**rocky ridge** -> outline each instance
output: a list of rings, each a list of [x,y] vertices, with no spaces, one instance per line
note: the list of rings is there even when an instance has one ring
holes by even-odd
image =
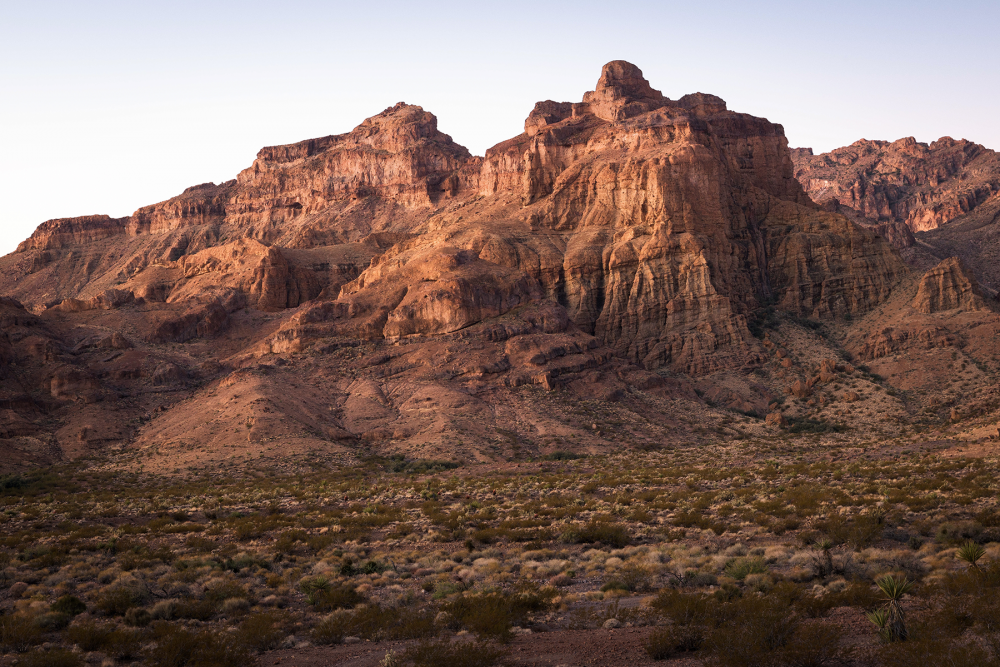
[[[280,441],[284,456],[320,451],[348,457],[367,451],[480,460],[546,450],[573,438],[576,447],[597,451],[612,445],[599,427],[569,423],[533,397],[536,390],[613,406],[637,424],[631,436],[649,442],[694,426],[680,415],[701,398],[762,415],[796,369],[781,365],[771,387],[747,380],[746,371],[768,364],[773,349],[750,331],[763,307],[834,324],[867,317],[903,292],[932,311],[981,303],[974,279],[958,265],[939,268],[918,286],[898,254],[877,233],[813,203],[799,185],[781,125],[728,110],[722,99],[699,92],[673,101],[653,89],[634,65],[613,60],[580,103],[543,101],[528,115],[524,132],[476,157],[439,131],[433,114],[401,102],[344,134],[261,150],[252,166],[222,185],[204,184],[118,221],[104,216],[45,222],[15,253],[0,260],[0,292],[19,298],[52,333],[57,355],[69,355],[85,377],[50,383],[61,397],[75,381],[117,401],[122,442],[141,460],[189,465],[231,462],[232,456],[267,458]],[[35,419],[38,436],[66,456],[87,425],[68,435],[47,430]],[[130,347],[114,352],[80,345],[93,336],[115,337]],[[67,404],[45,413],[68,424],[72,408]],[[34,360],[38,377],[56,373],[47,360]]]
[[[863,140],[818,156],[809,148],[792,149],[796,177],[813,200],[846,214],[858,222],[867,221],[870,226],[876,226],[898,247],[910,246],[914,240],[902,227],[914,233],[935,229],[974,210],[1000,190],[1000,154],[972,142],[944,137],[928,145],[908,137],[892,142]]]

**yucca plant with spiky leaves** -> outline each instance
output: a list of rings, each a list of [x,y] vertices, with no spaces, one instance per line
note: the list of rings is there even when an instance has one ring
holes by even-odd
[[[866,613],[868,620],[874,624],[878,629],[879,636],[886,642],[891,642],[892,640],[888,626],[889,622],[889,612],[885,609],[876,609]]]
[[[822,577],[826,577],[832,574],[834,569],[833,567],[832,550],[835,545],[833,541],[828,538],[824,538],[815,543],[815,547],[819,553],[814,559],[817,566],[817,574]]]
[[[982,571],[978,563],[985,554],[985,549],[979,544],[970,540],[959,547],[956,553],[957,558],[968,563],[970,569]]]
[[[901,599],[912,589],[913,584],[904,577],[896,577],[892,575],[887,575],[882,577],[875,582],[883,595],[884,608],[868,613],[869,620],[878,627],[880,636],[887,642],[905,641],[909,635],[905,625],[905,617]]]

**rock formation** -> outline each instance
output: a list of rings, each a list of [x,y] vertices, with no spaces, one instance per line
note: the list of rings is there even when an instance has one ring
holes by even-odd
[[[1000,190],[1000,154],[968,141],[943,137],[929,145],[908,137],[893,142],[861,140],[826,154],[816,155],[808,148],[792,149],[792,158],[795,164],[795,175],[809,196],[818,203],[835,202],[844,212],[877,227],[900,248],[913,242],[899,227],[904,225],[913,232],[935,229],[975,209]]]
[[[763,416],[772,394],[810,395],[819,380],[783,380],[771,389],[736,380],[724,385],[714,377],[760,366],[769,356],[747,324],[766,306],[794,316],[830,320],[862,319],[893,296],[910,275],[900,257],[880,235],[812,202],[799,185],[781,125],[729,110],[721,98],[699,92],[672,101],[650,86],[635,65],[614,60],[580,102],[539,102],[525,120],[524,132],[475,157],[438,130],[435,116],[414,105],[397,104],[344,134],[264,149],[233,182],[200,185],[121,220],[98,216],[46,222],[13,254],[0,259],[0,293],[19,298],[76,353],[72,369],[51,370],[48,399],[77,402],[92,411],[117,396],[129,421],[119,437],[151,455],[198,461],[192,442],[210,443],[217,457],[236,446],[263,456],[276,438],[303,452],[320,446],[343,454],[363,444],[384,452],[407,448],[430,457],[489,457],[492,430],[508,433],[512,420],[532,420],[535,437],[552,429],[552,413],[525,399],[528,386],[567,392],[578,399],[620,402],[659,428],[675,428],[663,401],[698,401],[691,379],[712,403]],[[970,303],[960,267],[928,280],[919,300],[933,308]],[[93,420],[70,436],[53,436],[60,447],[96,432]],[[468,452],[449,438],[461,432],[477,433]],[[213,411],[211,419],[197,419],[195,408]],[[180,396],[166,403],[164,387]]]
[[[954,257],[945,260],[924,275],[919,284],[917,294],[912,303],[913,307],[919,311],[927,314],[956,309],[963,309],[971,311],[987,310],[986,302],[977,282],[959,258]]]

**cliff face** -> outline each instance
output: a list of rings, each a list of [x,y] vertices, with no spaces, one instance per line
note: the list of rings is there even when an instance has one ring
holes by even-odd
[[[795,176],[812,199],[818,203],[835,202],[876,225],[906,225],[913,233],[935,229],[973,210],[1000,190],[1000,155],[975,143],[944,137],[928,145],[909,137],[894,142],[861,140],[823,155],[813,155],[812,149],[794,149]],[[896,232],[896,244],[907,241]]]
[[[728,110],[722,99],[701,92],[672,101],[653,89],[634,65],[616,60],[604,67],[596,87],[579,102],[539,102],[527,118],[524,132],[475,158],[438,130],[434,116],[417,106],[398,104],[344,134],[261,150],[255,162],[232,182],[200,185],[121,220],[97,217],[47,222],[14,254],[0,260],[0,289],[63,323],[81,317],[91,326],[130,327],[145,355],[165,343],[183,342],[217,361],[238,366],[281,355],[364,346],[404,345],[423,350],[397,373],[453,391],[475,387],[570,387],[581,395],[615,395],[632,381],[649,388],[662,386],[664,371],[699,376],[758,364],[766,352],[748,330],[748,319],[763,304],[802,316],[829,318],[862,315],[884,301],[907,270],[893,249],[875,233],[812,203],[799,185],[781,125]],[[368,430],[320,411],[306,419],[319,432],[357,435]],[[457,335],[468,349],[443,356],[454,361],[454,374],[443,380],[432,353]]]
[[[562,304],[576,326],[646,367],[697,373],[746,364],[758,354],[744,323],[747,314],[764,301],[776,300],[785,309],[814,316],[862,313],[885,295],[904,268],[886,246],[840,217],[815,210],[795,180],[782,128],[765,120],[729,111],[721,98],[698,93],[673,102],[649,86],[636,66],[616,60],[605,67],[596,87],[578,103],[540,102],[525,121],[525,133],[475,158],[437,129],[435,117],[416,106],[399,104],[364,122],[350,133],[260,150],[257,160],[232,183],[195,186],[173,200],[141,209],[123,222],[98,217],[46,223],[22,248],[22,252],[93,247],[96,241],[138,239],[142,250],[120,249],[122,268],[110,267],[95,281],[92,271],[83,288],[120,287],[152,301],[187,301],[220,288],[236,290],[263,309],[291,307],[345,285],[340,297],[386,314],[381,329],[365,329],[373,336],[427,335],[454,330],[540,298]],[[373,234],[388,234],[386,253],[375,263],[368,253],[332,274],[329,262],[289,263],[284,251],[335,248],[367,239]],[[34,295],[23,278],[10,291],[30,301]],[[49,257],[45,263],[65,270],[71,259]],[[116,252],[102,246],[97,268]]]

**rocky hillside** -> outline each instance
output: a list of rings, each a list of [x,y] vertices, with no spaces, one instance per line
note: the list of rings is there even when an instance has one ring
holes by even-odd
[[[160,469],[261,465],[385,454],[486,461],[565,448],[594,451],[698,437],[707,422],[729,419],[720,406],[763,417],[792,386],[839,367],[815,357],[790,360],[781,330],[763,335],[762,312],[826,322],[834,329],[872,318],[893,298],[933,311],[976,303],[982,318],[995,318],[990,300],[969,284],[963,266],[948,267],[920,283],[880,234],[813,203],[800,186],[781,125],[732,111],[716,96],[696,93],[672,101],[650,86],[635,65],[614,60],[580,102],[539,102],[527,117],[523,133],[475,157],[439,130],[433,114],[400,102],[345,134],[262,149],[252,165],[228,183],[201,185],[121,219],[93,216],[45,222],[16,252],[0,260],[0,290],[18,315],[3,332],[34,378],[21,392],[38,405],[12,402],[12,438],[34,437],[49,457],[71,456],[114,442],[134,465]],[[43,335],[48,353],[34,354],[23,329],[28,318]],[[792,407],[791,417],[829,408],[818,398]]]
[[[818,156],[809,148],[792,149],[796,177],[813,200],[850,217],[860,224],[876,227],[899,248],[913,244],[912,233],[935,229],[973,211],[1000,190],[1000,154],[972,142],[944,137],[928,145],[909,137],[892,142],[863,140]]]

